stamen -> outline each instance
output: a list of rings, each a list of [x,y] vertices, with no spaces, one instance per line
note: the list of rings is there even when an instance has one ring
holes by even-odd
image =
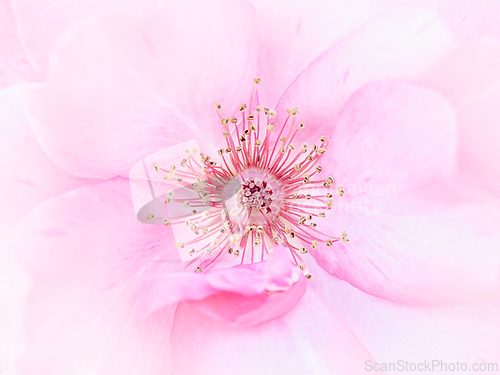
[[[312,250],[317,251],[320,243],[330,247],[337,241],[350,242],[345,231],[338,237],[318,230],[318,225],[312,218],[326,218],[325,210],[332,209],[334,192],[343,197],[345,193],[342,187],[333,186],[335,181],[332,175],[317,181],[315,175],[322,172],[322,167],[317,164],[328,148],[328,139],[324,136],[319,138],[320,145],[313,145],[311,152],[305,142],[297,149],[292,142],[305,127],[304,121],[297,126],[295,122],[299,112],[297,108],[287,110],[288,115],[282,124],[276,121],[276,112],[260,105],[253,108],[257,86],[261,80],[256,77],[248,108],[245,103],[238,108],[242,115],[240,122],[234,117],[224,117],[220,113],[222,106],[218,102],[215,107],[223,128],[222,133],[226,142],[217,152],[222,160],[220,166],[207,155],[200,154],[187,150],[183,159],[179,161],[181,169],[171,166],[167,170],[153,162],[152,167],[155,173],[165,173],[164,180],[190,192],[191,198],[175,199],[173,191],[165,194],[164,201],[166,211],[173,204],[182,206],[186,210],[173,217],[157,218],[151,213],[146,214],[147,220],[162,220],[164,225],[176,228],[185,224],[186,238],[176,242],[177,247],[193,258],[186,266],[199,262],[194,272],[202,272],[217,260],[231,255],[237,257],[241,254],[241,263],[265,260],[274,245],[281,243],[288,248],[293,262],[302,269],[307,279],[312,278],[302,258]],[[280,131],[276,139],[270,135],[277,127]],[[326,194],[318,189],[327,189]]]

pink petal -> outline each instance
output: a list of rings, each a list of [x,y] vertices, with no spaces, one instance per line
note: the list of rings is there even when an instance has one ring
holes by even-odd
[[[326,274],[319,269],[314,269],[314,279],[310,283],[310,288],[316,290],[326,302],[359,338],[371,352],[378,364],[402,361],[405,367],[407,363],[420,363],[438,361],[438,365],[429,370],[411,371],[408,367],[407,372],[423,373],[428,372],[444,374],[450,372],[450,367],[441,369],[441,361],[446,364],[459,362],[468,364],[471,373],[473,364],[498,363],[500,356],[500,299],[454,306],[440,307],[422,307],[403,305],[381,299],[368,295],[346,283]],[[490,367],[490,373],[498,373]]]
[[[299,121],[304,121],[306,127],[302,137],[313,144],[321,136],[329,136],[334,129],[340,112],[348,99],[358,89],[371,81],[394,78],[412,77],[450,45],[451,37],[437,16],[426,11],[412,9],[397,12],[378,18],[344,39],[322,55],[313,63],[295,80],[282,97],[278,105],[278,116],[289,108],[299,107]]]
[[[358,212],[354,211],[337,213],[329,220],[328,225],[338,231],[346,230],[351,241],[347,244],[340,242],[331,247],[321,246],[312,254],[321,266],[331,274],[370,294],[396,302],[417,305],[443,305],[469,302],[500,297],[500,254],[498,250],[500,235],[498,228],[500,224],[500,212],[498,204],[491,202],[487,204],[464,203],[435,213],[393,214],[382,205],[382,213],[368,214],[364,211]]]
[[[277,248],[268,261],[216,270],[210,270],[205,274],[177,273],[150,278],[141,291],[141,304],[142,314],[149,315],[163,308],[181,301],[193,301],[195,306],[213,319],[224,321],[233,325],[248,326],[259,324],[268,320],[274,319],[290,311],[302,298],[306,289],[306,279],[291,263],[285,250]]]
[[[37,75],[44,77],[46,73],[50,53],[57,41],[70,29],[87,18],[114,10],[128,10],[137,13],[144,13],[150,11],[156,11],[156,1],[152,0],[75,0],[69,1],[55,0],[42,0],[34,2],[27,0],[12,0],[11,2],[16,19],[16,26],[19,32],[22,45],[34,67]]]
[[[229,4],[198,6],[193,9],[182,6],[177,12],[147,17],[132,15],[110,15],[90,21],[59,47],[46,86],[32,95],[31,104],[36,120],[35,133],[51,158],[62,169],[78,176],[108,178],[118,174],[127,175],[129,168],[143,157],[161,148],[198,137],[203,148],[213,151],[216,147],[213,140],[222,138],[222,126],[215,112],[215,102],[223,103],[223,114],[231,115],[245,101],[249,99],[255,70],[254,38],[251,33],[252,13],[234,3]],[[185,28],[186,23],[197,27]]]
[[[0,139],[0,167],[2,171],[0,175],[0,203],[5,213],[0,220],[6,232],[11,232],[13,228],[20,223],[28,212],[47,199],[54,197],[85,185],[96,183],[99,181],[73,177],[59,170],[49,159],[32,134],[29,128],[29,122],[24,103],[24,91],[33,86],[24,86],[20,85],[0,90],[0,121],[2,125]]]
[[[500,181],[500,170],[498,166],[500,159],[500,128],[499,124],[500,108],[498,104],[500,100],[500,46],[497,42],[487,44],[474,44],[458,48],[450,52],[426,70],[419,78],[420,82],[432,88],[446,96],[455,107],[459,126],[459,156],[458,161],[462,181],[476,185],[498,185]]]
[[[12,1],[8,0],[0,0],[0,88],[21,82],[34,81],[36,77],[19,35],[18,25],[14,8],[12,6]]]
[[[352,95],[339,116],[324,163],[326,172],[333,173],[337,186],[343,186],[350,193],[351,187],[365,187],[369,185],[380,185],[393,187],[394,193],[398,195],[427,182],[452,176],[456,168],[457,129],[455,115],[452,107],[442,96],[428,89],[400,81],[382,81],[366,85]]]
[[[500,41],[500,3],[495,0],[439,0],[437,3],[437,9],[446,24],[452,31],[456,39],[462,43],[468,43],[483,39],[490,39]]]
[[[301,302],[291,311],[281,317],[250,328],[236,327],[208,318],[192,305],[184,303],[178,306],[172,333],[173,363],[174,372],[188,375],[201,373],[209,375],[214,374],[301,374],[309,372],[313,369],[315,374],[343,374],[358,373],[363,367],[364,361],[373,357],[362,344],[345,326],[335,313],[326,307],[317,295],[308,291]]]
[[[21,374],[64,374],[82,372],[101,374],[164,374],[169,365],[169,330],[173,309],[167,309],[145,320],[134,318],[140,291],[146,279],[155,275],[178,270],[181,266],[176,249],[171,246],[172,237],[167,227],[163,231],[157,226],[144,225],[136,220],[130,200],[128,181],[117,179],[94,186],[82,188],[43,203],[30,213],[19,233],[20,247],[32,278],[32,290],[27,305],[27,320],[28,348],[21,366]]]
[[[413,1],[371,0],[353,1],[333,0],[325,1],[321,0],[304,2],[300,1],[278,0],[269,1],[251,0],[257,9],[258,24],[256,30],[260,35],[258,68],[259,76],[263,79],[263,83],[259,86],[259,95],[261,103],[270,108],[274,107],[283,93],[301,72],[319,56],[334,45],[370,21],[389,11],[413,5],[424,6],[428,1]]]

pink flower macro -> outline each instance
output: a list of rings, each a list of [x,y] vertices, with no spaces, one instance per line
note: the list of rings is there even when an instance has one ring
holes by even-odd
[[[11,251],[2,253],[2,315],[10,318],[0,324],[1,334],[13,343],[0,364],[3,372],[12,373],[15,359],[18,374],[303,374],[364,374],[373,364],[406,363],[404,371],[413,372],[411,365],[427,362],[500,365],[499,311],[500,307],[499,125],[500,39],[498,3],[487,1],[341,1],[309,3],[244,1],[185,2],[153,1],[47,3],[20,0],[0,2],[3,47],[0,51],[0,114],[3,125],[3,241]],[[134,204],[134,165],[145,166],[154,192],[170,173],[169,166],[151,158],[166,148],[196,139],[208,174],[220,178],[209,186],[223,188],[232,177],[245,176],[232,197],[241,231],[227,230],[209,241],[179,242],[175,219],[141,209],[153,196]],[[223,219],[215,220],[212,228],[203,224],[201,214],[180,234],[200,236],[222,229]],[[170,177],[190,181],[199,172],[191,163],[202,163],[189,155]],[[199,204],[198,198],[185,199],[187,210],[199,210]],[[20,255],[24,269],[13,260]],[[170,197],[157,194],[163,204]],[[160,218],[159,225],[145,224]]]

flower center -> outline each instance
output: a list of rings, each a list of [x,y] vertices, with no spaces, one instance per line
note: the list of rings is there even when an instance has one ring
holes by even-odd
[[[290,109],[283,124],[275,123],[276,112],[259,106],[253,107],[253,93],[248,109],[245,104],[239,107],[239,117],[224,117],[220,115],[221,105],[217,104],[216,109],[222,124],[226,145],[218,151],[219,158],[217,162],[195,150],[186,150],[187,157],[180,161],[180,168],[175,166],[165,169],[153,162],[153,170],[158,173],[166,173],[164,180],[191,192],[191,197],[176,197],[173,191],[165,195],[165,205],[182,203],[186,210],[173,216],[169,208],[169,218],[155,218],[151,213],[149,219],[161,219],[165,225],[173,225],[175,237],[183,240],[176,243],[182,253],[191,258],[186,268],[197,262],[196,272],[200,272],[225,255],[241,257],[241,264],[264,260],[276,244],[282,244],[288,248],[294,263],[303,270],[307,277],[311,277],[302,256],[310,250],[317,250],[320,243],[329,246],[338,241],[349,242],[344,231],[341,236],[330,235],[328,226],[319,228],[316,219],[326,218],[326,212],[332,208],[334,194],[344,195],[343,189],[334,185],[333,176],[317,179],[323,169],[318,164],[328,145],[328,138],[321,137],[318,144],[311,147],[304,143],[299,149],[293,143],[299,131],[305,127],[304,123],[296,124],[297,109]],[[280,129],[277,137],[272,136],[276,128]],[[256,78],[255,85],[261,81]]]
[[[273,190],[268,185],[267,181],[256,179],[249,179],[243,184],[238,194],[239,207],[244,207],[250,214],[254,210],[258,210],[269,215],[272,211],[271,207],[273,202]]]

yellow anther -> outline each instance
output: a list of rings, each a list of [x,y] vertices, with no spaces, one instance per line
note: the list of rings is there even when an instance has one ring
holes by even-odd
[[[191,251],[190,249],[189,255],[191,256],[195,255],[196,251],[197,250],[193,249]]]
[[[255,145],[255,147],[260,147],[262,143],[260,140],[256,140]]]
[[[164,225],[167,226],[170,224],[170,220],[168,218],[164,218],[163,221]]]
[[[154,218],[154,214],[150,213],[149,213],[147,214],[146,215],[146,219],[149,220]]]
[[[246,104],[244,104],[240,106],[239,109],[240,112],[244,111],[246,108]]]
[[[216,103],[215,106],[216,110],[220,110],[221,108],[221,104],[220,103]]]
[[[267,127],[267,129],[270,133],[271,132],[273,131],[275,127],[274,128],[274,123],[270,123]]]
[[[251,114],[247,117],[247,120],[252,121],[254,120],[254,116],[255,115]]]
[[[202,268],[198,266],[197,265],[195,272],[197,273],[201,273],[202,272]]]
[[[229,137],[230,135],[231,134],[227,131],[223,132],[223,134],[224,137]]]
[[[317,172],[320,173],[322,172],[322,167],[321,166],[317,166],[316,169]]]
[[[299,225],[303,225],[306,221],[307,220],[305,216],[301,216],[303,217],[299,218],[298,223]]]
[[[184,242],[175,242],[175,246],[179,248],[184,248],[184,244],[185,246]]]
[[[304,247],[303,246],[300,250],[300,253],[305,254],[309,251]]]
[[[320,143],[324,143],[326,141],[326,137],[325,136],[321,136],[323,137],[320,137],[319,141],[320,139]]]
[[[312,196],[310,195],[312,194],[307,194],[306,197],[307,200],[310,200]]]
[[[295,148],[293,144],[289,144],[289,146],[288,146],[291,151],[295,151]]]
[[[319,153],[317,154],[321,154],[320,155],[326,152],[326,149],[324,148],[319,148],[317,152]]]
[[[254,82],[255,84],[259,84],[261,81],[261,79],[259,78],[254,78]]]
[[[311,226],[309,227],[316,228],[317,226],[317,224],[313,222],[312,221],[309,225]]]
[[[300,170],[301,168],[301,164],[297,164],[294,166],[295,170]]]
[[[326,217],[326,214],[323,212],[318,212],[318,217],[322,217],[322,218]]]
[[[269,117],[274,118],[276,117],[276,112],[274,110],[270,110],[269,113]]]
[[[260,112],[264,109],[260,106],[257,106],[256,109],[257,112]]]
[[[312,279],[313,275],[312,277],[312,274],[308,274],[304,277],[307,277],[305,278],[309,280]]]
[[[299,125],[299,129],[304,129],[305,127],[305,123],[303,122],[302,121]]]
[[[326,245],[329,247],[333,245],[333,241],[329,239],[326,241]]]
[[[347,239],[347,235],[345,231],[341,233],[343,234],[342,235],[341,237],[342,241],[348,243],[346,242],[351,242],[349,241],[351,240]]]
[[[223,118],[222,120],[221,118],[221,123],[222,125],[227,126],[229,122],[229,119],[227,118]]]
[[[303,182],[307,184],[308,183],[310,182],[310,178],[309,175],[305,175],[303,178]]]
[[[312,242],[312,249],[317,249],[318,245],[318,241],[314,240]]]
[[[153,163],[153,168],[157,174],[158,173],[160,172],[160,169],[156,163]]]
[[[333,202],[331,199],[327,199],[325,202],[325,204],[328,210],[330,210],[332,208]]]
[[[166,198],[164,201],[165,206],[166,205],[170,203],[171,201],[171,199],[170,198]]]

